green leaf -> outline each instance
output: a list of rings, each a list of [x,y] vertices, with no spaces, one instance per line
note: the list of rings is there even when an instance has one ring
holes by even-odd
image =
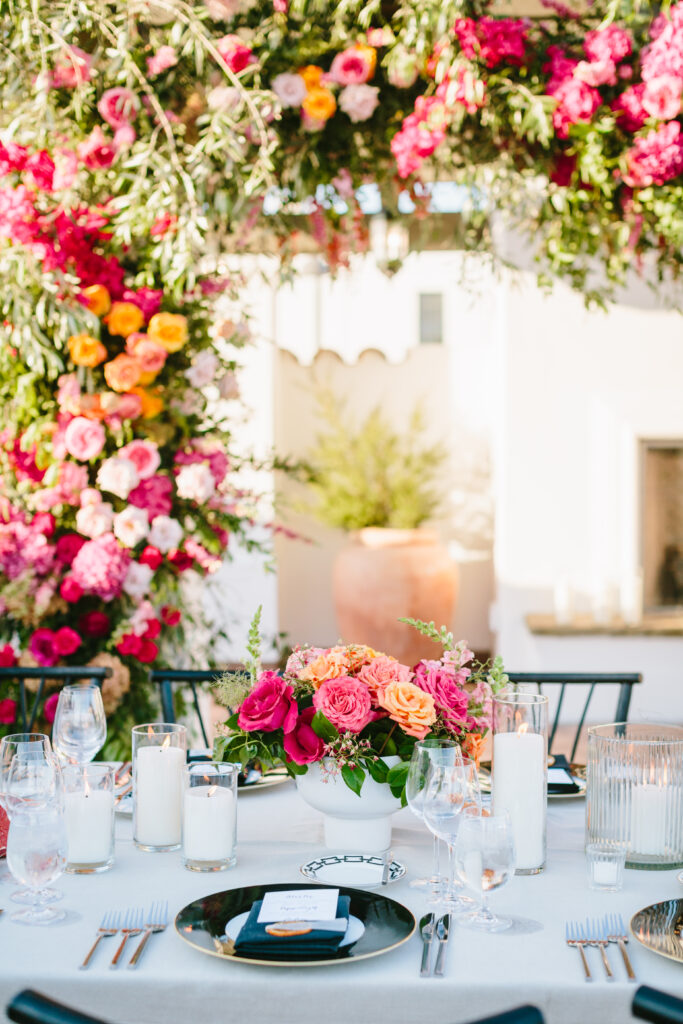
[[[338,731],[321,711],[317,711],[312,719],[311,726],[316,735],[328,743],[332,742],[339,737]]]
[[[342,777],[347,786],[360,797],[362,785],[366,778],[366,774],[364,770],[358,766],[352,769],[349,765],[344,765],[341,770]]]
[[[387,781],[389,770],[385,762],[380,759],[367,758],[363,762],[369,773],[372,778],[379,783],[384,783]]]
[[[410,766],[410,762],[401,762],[400,764],[393,767],[388,771],[387,780],[392,793],[395,797],[401,798],[403,804],[405,807],[405,786]]]

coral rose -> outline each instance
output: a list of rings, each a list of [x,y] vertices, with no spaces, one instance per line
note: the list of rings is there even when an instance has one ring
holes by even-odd
[[[381,656],[373,659],[369,664],[363,665],[358,673],[357,678],[367,686],[372,696],[376,699],[386,686],[393,682],[409,682],[412,675],[411,669],[388,656]]]
[[[285,734],[294,728],[297,717],[297,706],[293,696],[293,687],[274,672],[266,671],[261,674],[257,685],[240,706],[238,718],[239,727],[248,732],[259,730],[269,732],[282,728]]]
[[[338,678],[330,679],[322,684],[313,696],[314,708],[319,711],[341,732],[359,733],[374,717],[370,692],[365,684],[349,676],[343,676]]]
[[[376,65],[376,50],[371,46],[357,45],[337,54],[332,62],[329,74],[330,78],[341,85],[360,84],[365,83],[373,77]]]
[[[69,337],[68,346],[71,359],[75,365],[94,368],[106,359],[107,351],[104,345],[97,339],[84,333]]]
[[[135,332],[126,339],[126,352],[138,360],[144,375],[150,374],[156,376],[164,366],[168,353],[163,347],[146,335]]]
[[[302,104],[302,109],[307,116],[314,121],[326,122],[335,113],[337,104],[333,94],[330,90],[320,87],[315,87],[309,90]]]
[[[106,438],[105,430],[101,423],[80,416],[73,419],[68,425],[64,434],[64,445],[69,455],[80,461],[87,461],[100,454],[104,446]]]
[[[407,735],[413,736],[420,740],[423,740],[436,720],[435,702],[433,697],[411,682],[393,681],[386,686],[378,698],[378,702]]]
[[[346,675],[350,668],[348,659],[343,648],[334,648],[324,652],[306,666],[300,675],[300,679],[311,682],[316,689],[324,682],[330,679]]]
[[[122,353],[104,365],[104,376],[110,388],[119,393],[129,391],[139,382],[142,372],[141,366],[138,360],[131,356]]]
[[[144,323],[144,316],[138,305],[132,302],[114,302],[108,314],[104,319],[111,334],[126,338],[132,333],[140,330]]]
[[[94,315],[101,317],[108,313],[111,307],[111,298],[108,290],[104,285],[96,284],[87,287],[82,290],[79,297],[80,299]]]
[[[304,765],[312,763],[321,759],[324,751],[324,741],[312,730],[311,721],[317,711],[313,706],[303,711],[297,720],[293,729],[285,734],[283,744],[287,758],[297,764]]]
[[[148,333],[149,337],[163,347],[167,352],[172,353],[179,351],[185,344],[188,338],[187,319],[182,315],[161,312],[154,315],[151,319],[148,326]]]
[[[151,392],[141,387],[136,387],[131,389],[133,395],[137,396],[140,400],[141,406],[141,414],[143,419],[152,419],[159,415],[164,407],[164,402],[155,390]]]

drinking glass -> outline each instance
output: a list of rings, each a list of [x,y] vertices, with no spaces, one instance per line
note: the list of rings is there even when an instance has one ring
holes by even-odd
[[[474,902],[468,897],[457,895],[456,891],[460,886],[455,877],[455,844],[462,814],[466,808],[472,813],[481,814],[481,797],[475,761],[463,757],[461,763],[450,765],[430,765],[423,805],[423,815],[428,828],[447,843],[449,852],[449,878],[445,902],[454,910],[465,909]]]
[[[459,916],[459,922],[466,926],[491,932],[497,932],[509,928],[512,920],[493,915],[488,906],[489,893],[505,884],[515,871],[515,851],[512,825],[508,815],[486,817],[472,813],[464,813],[455,845],[455,865],[457,873],[465,884],[480,895],[481,903],[473,912]]]
[[[19,733],[6,735],[0,742],[0,806],[6,811],[8,810],[5,798],[6,784],[13,758],[18,754],[26,758],[43,759],[52,752],[50,740],[47,735],[38,733]]]
[[[460,747],[454,740],[447,738],[430,737],[416,743],[412,755],[406,783],[406,799],[411,810],[419,819],[424,820],[424,801],[429,770],[432,765],[454,765],[462,762],[462,755]],[[415,887],[433,886],[430,902],[440,898],[443,879],[440,872],[440,837],[433,831],[433,873],[431,877],[415,879],[410,884]]]
[[[92,683],[65,685],[60,693],[52,733],[54,748],[63,760],[72,764],[80,764],[90,762],[106,741],[107,731],[106,717],[99,685]]]
[[[44,887],[54,881],[62,874],[66,863],[67,843],[63,809],[58,805],[40,810],[27,810],[16,813],[12,816],[7,843],[7,860],[10,871],[16,880],[27,887],[29,894],[28,907],[12,914],[11,919],[18,923],[29,925],[47,925],[63,919],[65,915],[64,911],[56,910],[47,905],[43,893],[50,892]]]
[[[18,816],[54,810],[62,811],[64,804],[63,781],[58,759],[52,751],[46,752],[44,746],[36,743],[27,748],[21,744],[4,774],[4,791],[3,800],[11,823]],[[15,902],[32,904],[35,898],[29,888],[22,888],[13,893],[11,898]],[[45,888],[39,891],[42,904],[59,901],[63,894],[53,889]],[[10,872],[16,877],[16,872]]]

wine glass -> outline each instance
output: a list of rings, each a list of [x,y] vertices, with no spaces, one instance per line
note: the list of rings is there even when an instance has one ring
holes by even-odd
[[[511,823],[508,814],[488,817],[465,813],[461,823],[455,846],[455,867],[460,878],[473,890],[481,895],[481,904],[472,912],[459,917],[459,921],[466,926],[492,932],[502,931],[511,926],[511,919],[494,916],[488,906],[489,893],[505,884],[514,872],[515,862],[514,840]]]
[[[466,807],[472,813],[481,814],[481,798],[475,761],[463,757],[462,762],[451,765],[432,765],[429,770],[423,804],[423,815],[428,828],[447,843],[449,852],[449,878],[445,902],[454,910],[465,909],[473,903],[470,897],[456,895],[457,884],[454,867],[455,843],[462,814]]]
[[[19,752],[26,756],[43,757],[52,751],[49,737],[41,733],[17,733],[7,735],[0,740],[0,807],[7,812],[7,808],[4,795],[7,778],[13,758]],[[0,873],[0,881],[11,881],[11,873],[4,867]]]
[[[423,806],[429,770],[432,765],[453,765],[462,762],[462,755],[459,745],[452,739],[444,737],[430,737],[416,743],[413,749],[406,785],[406,801],[412,812],[419,818],[424,820]],[[431,902],[440,898],[442,881],[439,862],[440,842],[439,836],[433,832],[433,873],[431,878],[414,879],[410,884],[415,887],[432,886]]]
[[[95,682],[84,684],[72,684],[64,686],[59,696],[52,733],[54,748],[62,759],[68,763],[77,764],[90,762],[106,741],[107,726],[100,688]]]
[[[7,861],[10,870],[15,879],[26,887],[29,893],[28,906],[13,913],[10,918],[15,922],[29,925],[46,925],[64,919],[65,912],[48,906],[43,893],[52,891],[44,887],[54,881],[63,873],[67,855],[67,839],[63,808],[58,804],[39,810],[24,810],[12,815],[7,843]]]
[[[28,754],[21,746],[13,758],[5,777],[4,792],[4,801],[10,820],[10,833],[14,819],[27,815],[38,815],[42,812],[64,811],[64,792],[62,774],[58,759],[53,752],[39,754],[37,749],[30,748]],[[17,890],[11,897],[14,902],[33,904],[35,896],[30,887]],[[43,888],[39,893],[41,903],[45,904],[62,900],[62,894],[55,889]],[[20,877],[10,867],[11,874]]]

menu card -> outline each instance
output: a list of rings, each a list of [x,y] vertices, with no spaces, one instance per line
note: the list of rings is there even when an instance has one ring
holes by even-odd
[[[310,889],[274,891],[266,893],[257,919],[258,923],[271,923],[279,921],[330,921],[335,920],[340,889],[325,889],[317,887]]]

